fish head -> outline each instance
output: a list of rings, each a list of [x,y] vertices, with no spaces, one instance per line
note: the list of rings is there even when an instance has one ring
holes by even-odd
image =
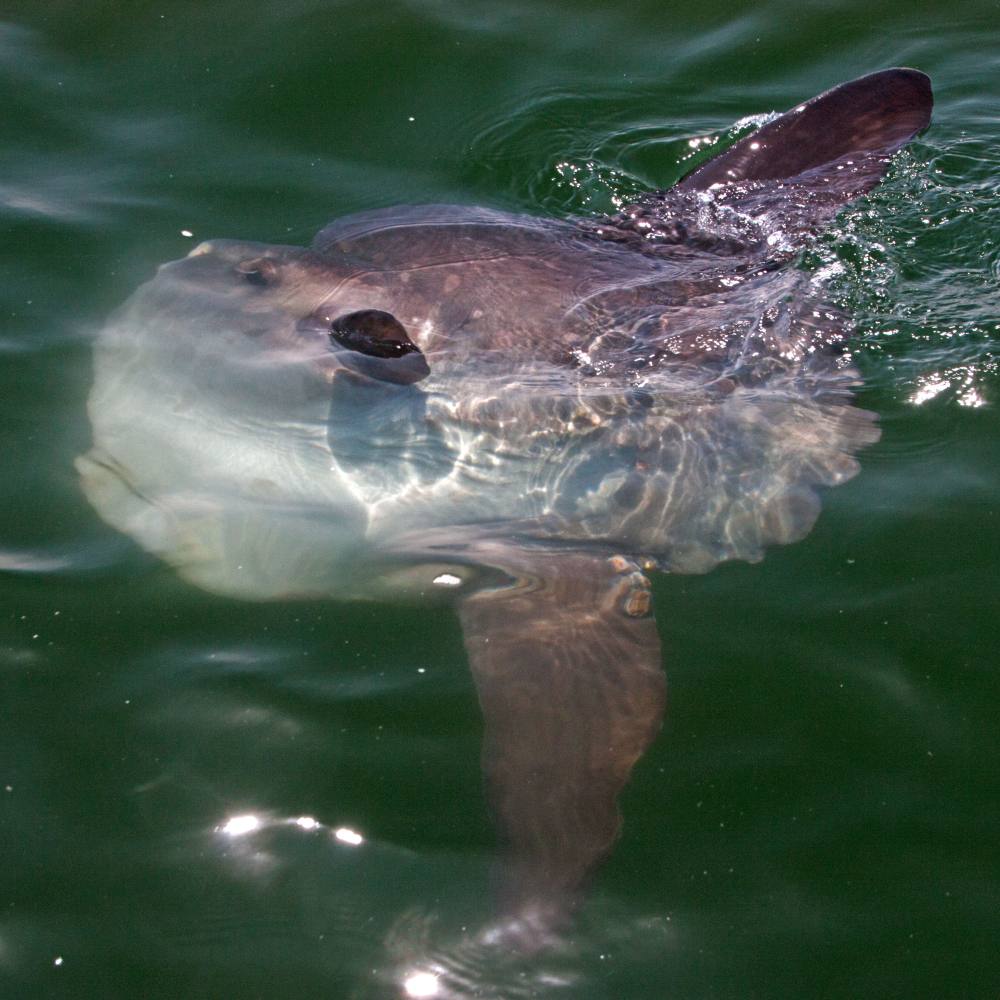
[[[256,598],[292,596],[436,594],[474,575],[470,567],[411,554],[375,559],[369,535],[373,497],[356,475],[350,445],[360,447],[359,428],[381,426],[387,466],[395,442],[418,449],[426,422],[422,394],[413,384],[430,373],[423,354],[384,306],[398,307],[398,297],[358,278],[357,271],[306,249],[215,239],[197,246],[186,258],[166,264],[113,315],[95,343],[95,377],[89,407],[95,446],[77,461],[84,491],[103,518],[176,567],[186,579],[213,592]],[[365,443],[366,462],[378,464],[380,444]],[[340,437],[348,441],[340,464],[330,447]],[[451,466],[443,452],[433,477],[441,478]]]
[[[126,308],[127,339],[151,352],[168,351],[159,370],[174,370],[186,391],[199,386],[229,412],[276,403],[285,413],[300,379],[305,397],[312,397],[311,382],[329,386],[338,370],[363,370],[371,377],[406,385],[418,380],[430,372],[421,353],[402,326],[384,306],[398,307],[390,286],[364,281],[358,270],[308,249],[229,240],[214,240],[202,243],[185,258],[160,266],[156,279],[143,287]],[[357,356],[371,358],[367,369]]]

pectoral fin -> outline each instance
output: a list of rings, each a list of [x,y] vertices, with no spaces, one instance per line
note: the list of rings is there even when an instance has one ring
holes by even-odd
[[[501,852],[494,879],[496,902],[517,943],[531,947],[534,936],[546,934],[567,918],[584,878],[615,843],[622,823],[616,797],[629,779],[632,768],[659,731],[665,704],[665,679],[661,669],[659,637],[651,614],[649,584],[636,565],[620,557],[560,553],[522,554],[506,570],[517,577],[514,585],[479,591],[458,606],[465,642],[485,722],[483,761],[485,789]]]

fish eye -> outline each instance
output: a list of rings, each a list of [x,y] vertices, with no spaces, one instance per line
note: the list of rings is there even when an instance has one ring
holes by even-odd
[[[277,283],[279,275],[277,266],[269,258],[260,258],[243,262],[236,266],[236,270],[247,283],[259,287],[266,287]]]
[[[419,353],[419,348],[413,343],[402,324],[391,313],[375,309],[353,312],[337,318],[331,323],[330,338],[343,347],[374,358],[389,359],[401,358],[408,354]]]
[[[345,314],[330,321],[327,313],[324,320],[331,342],[347,350],[339,358],[348,369],[372,379],[400,385],[410,385],[428,376],[430,369],[422,352],[409,336],[402,324],[391,314],[382,310],[368,309]],[[324,314],[314,314],[304,322],[314,322]]]

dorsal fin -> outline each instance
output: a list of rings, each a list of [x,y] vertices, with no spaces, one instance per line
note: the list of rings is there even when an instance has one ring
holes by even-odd
[[[840,163],[855,180],[851,185],[842,173],[838,178],[851,198],[874,187],[885,173],[888,157],[929,125],[933,101],[930,80],[924,73],[913,69],[895,68],[873,73],[832,89],[768,123],[688,175],[677,186],[677,190],[706,190],[714,184],[791,179],[808,171],[856,156],[854,163]]]

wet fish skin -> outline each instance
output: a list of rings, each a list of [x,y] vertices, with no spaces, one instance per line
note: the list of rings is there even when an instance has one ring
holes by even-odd
[[[859,378],[845,353],[851,322],[793,262],[801,243],[882,178],[894,153],[930,123],[930,80],[915,70],[891,69],[842,85],[768,123],[684,178],[607,218],[561,221],[455,206],[397,207],[340,219],[321,231],[309,249],[225,240],[204,242],[186,258],[166,265],[111,318],[95,344],[95,380],[89,403],[95,446],[77,461],[84,492],[103,518],[209,591],[253,599],[296,597],[454,600],[485,721],[483,763],[486,794],[501,850],[494,883],[499,920],[493,937],[521,951],[544,947],[566,924],[594,867],[613,845],[621,824],[616,796],[661,725],[666,689],[647,571],[705,572],[724,559],[759,560],[766,546],[805,536],[819,512],[818,489],[844,482],[859,471],[854,453],[879,437],[873,415],[850,405]]]

